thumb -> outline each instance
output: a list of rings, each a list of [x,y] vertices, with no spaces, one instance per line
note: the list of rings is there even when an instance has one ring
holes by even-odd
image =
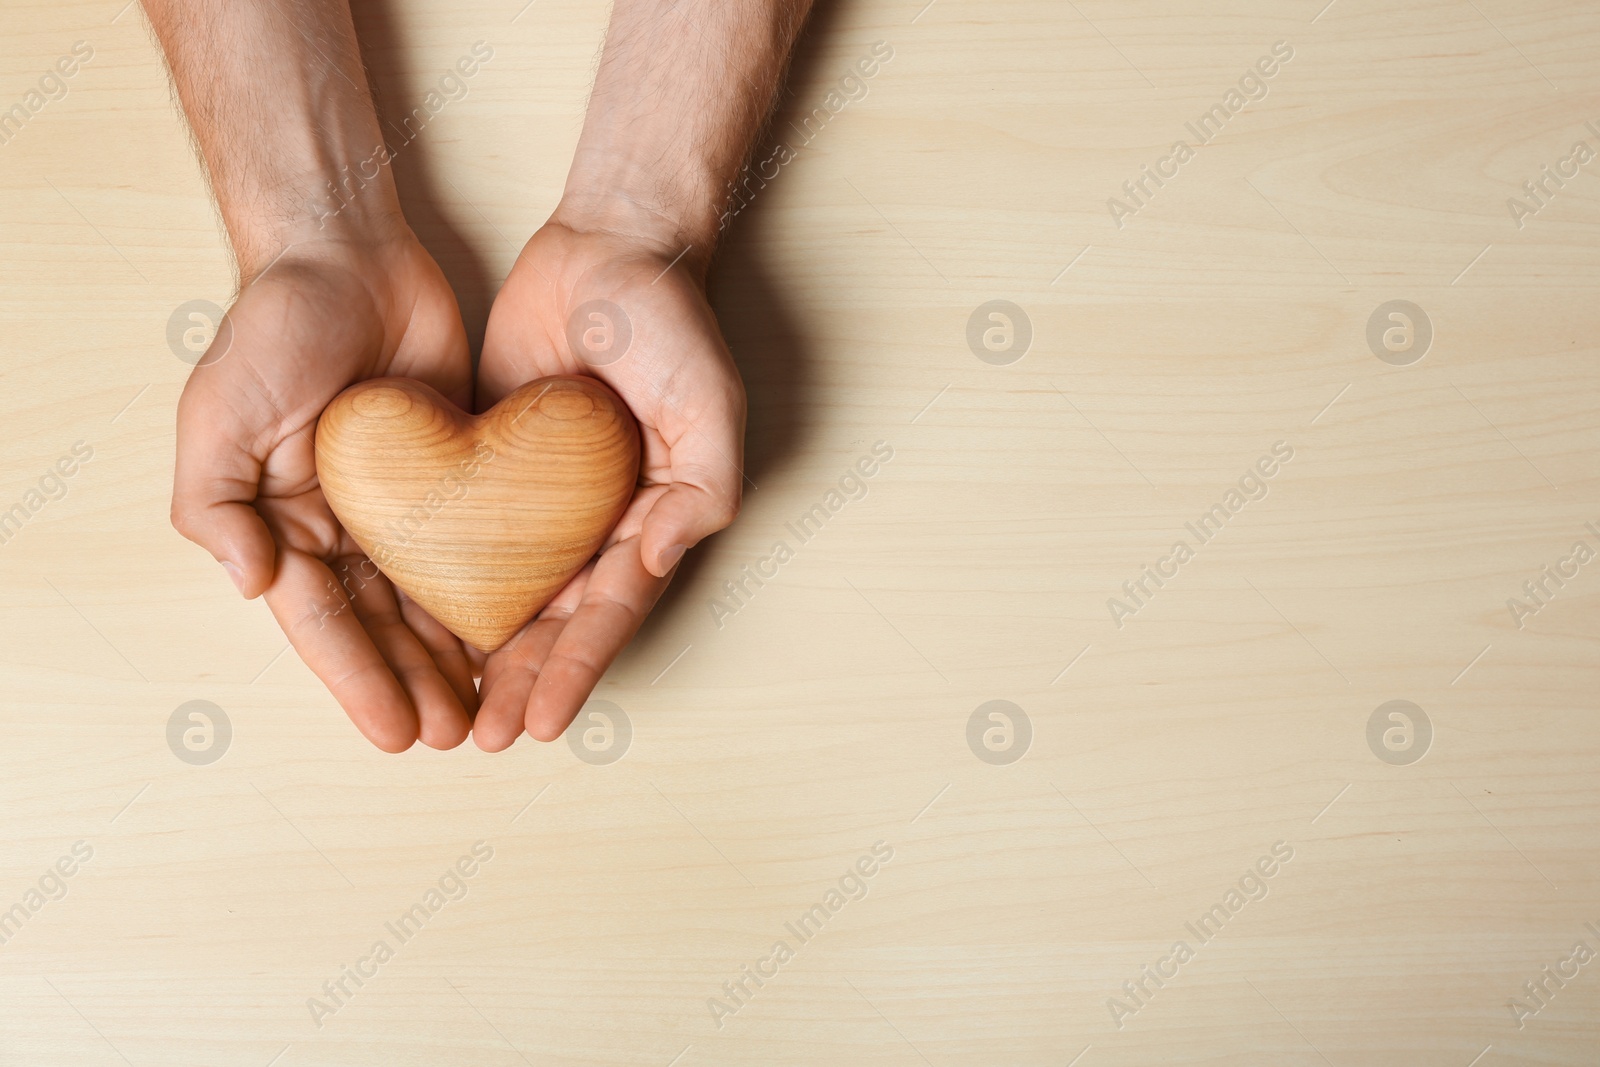
[[[689,547],[730,525],[739,514],[744,477],[742,461],[745,418],[745,396],[729,357],[724,356],[730,377],[719,386],[704,386],[678,403],[659,393],[658,429],[667,441],[671,480],[666,493],[656,500],[642,523],[639,557],[650,574],[665,578]]]
[[[242,424],[238,407],[225,401],[214,387],[216,368],[201,364],[192,375],[179,402],[171,523],[180,534],[210,552],[248,600],[259,596],[273,580],[276,546],[263,520],[253,506],[261,474],[262,460],[243,446],[243,440],[262,440],[260,427]]]
[[[736,518],[740,507],[742,476],[736,462],[712,449],[687,461],[679,453],[700,451],[680,441],[674,452],[672,466],[673,481],[666,492],[652,506],[643,523],[640,554],[647,570],[657,577],[663,577],[678,563],[684,552],[704,538],[725,528]]]

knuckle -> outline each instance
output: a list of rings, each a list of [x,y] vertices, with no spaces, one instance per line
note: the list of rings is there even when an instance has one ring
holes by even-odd
[[[739,497],[735,496],[730,498],[724,498],[715,503],[711,510],[711,517],[716,529],[722,529],[728,527],[737,519],[742,507],[742,503]]]
[[[178,498],[174,498],[169,511],[169,520],[173,528],[181,535],[191,541],[198,543],[199,520],[196,511],[186,503]]]

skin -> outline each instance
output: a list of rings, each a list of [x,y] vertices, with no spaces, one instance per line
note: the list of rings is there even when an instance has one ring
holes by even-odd
[[[312,0],[145,0],[238,259],[241,289],[215,342],[193,373],[180,400],[172,521],[178,531],[213,554],[248,599],[263,595],[290,641],[368,739],[385,751],[458,745],[470,734],[485,751],[504,750],[525,731],[544,742],[559,737],[658,599],[685,550],[733,521],[741,499],[745,392],[706,297],[705,282],[728,192],[766,118],[810,0],[732,0],[718,6],[686,0],[616,0],[585,126],[561,203],[523,249],[492,306],[476,383],[456,298],[403,218],[382,144],[347,4]],[[506,646],[487,656],[458,640],[381,576],[331,514],[317,483],[312,448],[316,418],[337,393],[366,377],[407,376],[425,381],[462,406],[481,411],[527,380],[553,373],[591,374],[616,389],[640,421],[643,449],[639,491],[600,553]],[[571,349],[567,326],[580,304],[605,299],[627,317],[633,339],[620,356],[600,366]]]

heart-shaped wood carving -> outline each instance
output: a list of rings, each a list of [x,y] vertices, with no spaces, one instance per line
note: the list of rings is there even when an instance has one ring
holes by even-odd
[[[391,581],[465,642],[487,652],[501,647],[589,561],[622,515],[636,487],[640,451],[638,428],[624,403],[601,382],[587,377],[551,376],[521,385],[482,416],[468,415],[426,384],[406,378],[372,379],[347,388],[324,411],[316,428],[315,449],[318,478],[331,509],[356,542]]]

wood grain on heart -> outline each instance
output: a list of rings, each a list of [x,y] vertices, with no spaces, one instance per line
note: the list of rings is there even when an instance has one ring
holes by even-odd
[[[553,376],[526,383],[479,417],[467,414],[424,383],[404,378],[372,379],[347,388],[323,412],[315,434],[316,465],[323,492],[338,520],[391,581],[459,637],[485,652],[500,648],[590,560],[623,513],[636,488],[640,449],[637,425],[623,402],[603,384],[588,377]]]

